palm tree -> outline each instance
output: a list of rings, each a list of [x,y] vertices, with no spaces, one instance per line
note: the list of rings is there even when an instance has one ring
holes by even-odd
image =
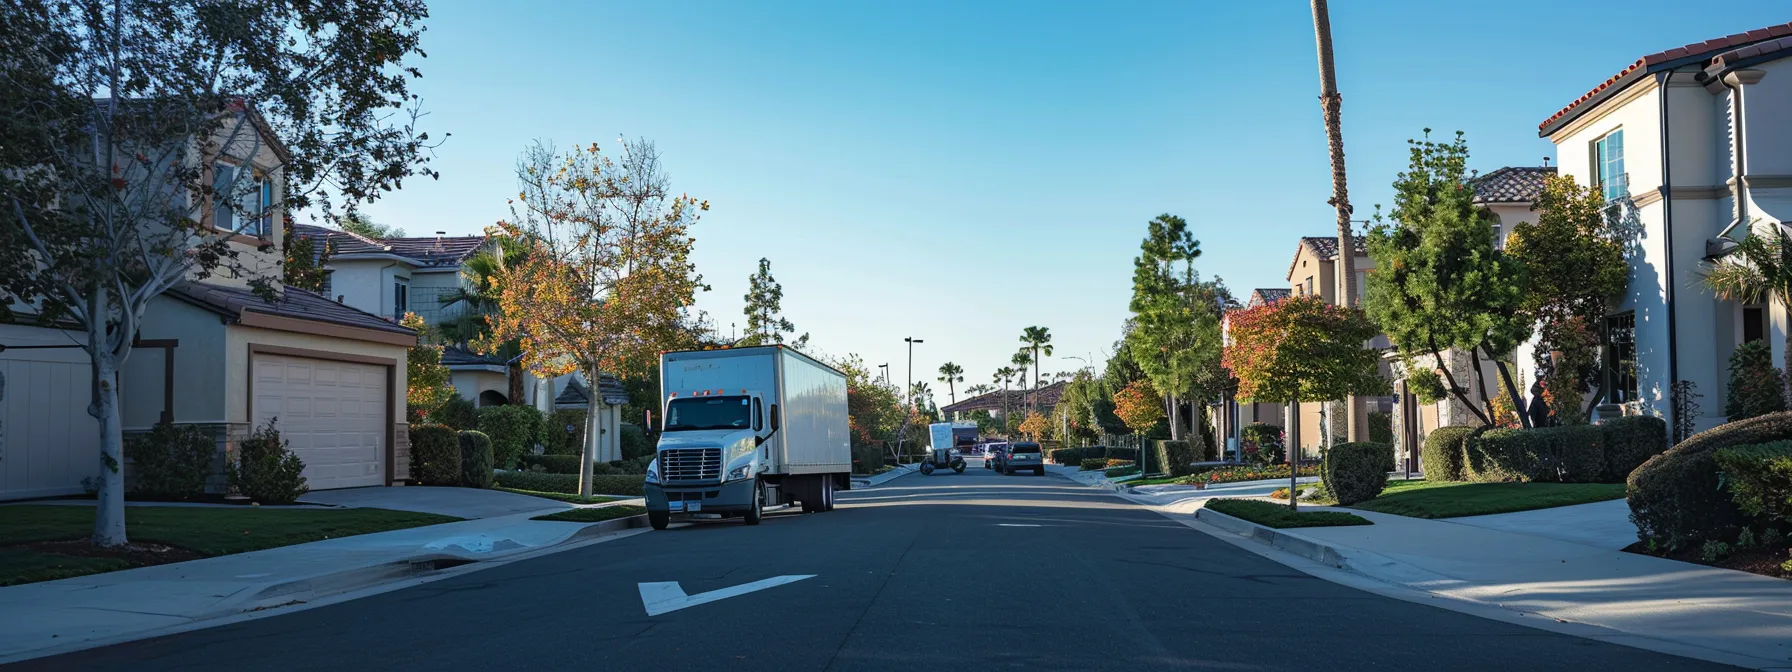
[[[1733,251],[1721,258],[1706,263],[1703,282],[1717,298],[1746,304],[1766,302],[1769,298],[1778,300],[1785,308],[1792,309],[1792,237],[1780,225],[1771,225],[1772,234],[1757,230],[1737,244]],[[1785,365],[1787,371],[1792,371],[1792,348],[1787,348]]]
[[[994,391],[994,388],[989,385],[979,383],[971,386],[967,387],[967,394],[975,396],[979,396]]]
[[[938,370],[940,374],[939,381],[948,384],[950,403],[956,404],[955,391],[955,383],[964,382],[963,371],[962,367],[951,362],[948,362],[941,365]]]
[[[1005,419],[1009,411],[1009,397],[1007,393],[1010,381],[1016,373],[1012,367],[1000,367],[994,374],[995,382],[1001,386],[1002,396],[1002,412]]]
[[[1035,368],[1034,385],[1035,393],[1032,405],[1037,406],[1037,389],[1039,385],[1039,368],[1044,357],[1053,355],[1052,338],[1048,328],[1037,326],[1029,326],[1024,329],[1020,341],[1026,344],[1031,352],[1031,359]]]
[[[1018,369],[1020,385],[1021,390],[1027,389],[1026,378],[1028,367],[1035,364],[1031,349],[1023,348],[1011,357],[1011,362]],[[1029,394],[1027,404],[1029,410],[1032,410],[1032,400]],[[1036,378],[1033,385],[1037,386]]]
[[[1341,133],[1341,96],[1337,89],[1327,0],[1310,0],[1316,35],[1321,86],[1322,109],[1332,171],[1333,196],[1330,202],[1337,211],[1337,274],[1334,284],[1339,295],[1337,305],[1348,308],[1357,304],[1357,292],[1354,259],[1354,243],[1351,228],[1352,209],[1348,200],[1345,158]],[[1355,420],[1355,397],[1346,397],[1344,413],[1351,441],[1364,440]]]
[[[925,382],[915,382],[911,391],[912,403],[917,407],[922,408],[926,408],[931,404],[923,403],[932,398],[931,397],[932,392]]]

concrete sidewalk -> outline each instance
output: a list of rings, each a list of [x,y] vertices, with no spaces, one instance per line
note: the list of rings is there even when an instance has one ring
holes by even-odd
[[[0,588],[0,655],[0,664],[19,660],[190,629],[197,623],[316,600],[385,584],[468,563],[499,561],[645,525],[644,515],[592,524],[528,520],[544,511],[530,512],[334,539],[227,556]]]
[[[871,476],[851,478],[852,487],[858,488],[874,487],[908,474],[918,472],[918,465],[898,465],[889,470],[879,474]]]
[[[1513,612],[1544,616],[1559,623],[1597,626],[1593,638],[1761,669],[1792,669],[1792,581],[1621,552],[1615,549],[1470,524],[1349,510],[1374,522],[1368,526],[1271,530],[1198,508],[1192,517],[1240,537],[1399,587]],[[1188,512],[1155,509],[1187,523]]]

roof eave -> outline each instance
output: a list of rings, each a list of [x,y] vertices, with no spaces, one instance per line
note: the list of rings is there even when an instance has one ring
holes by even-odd
[[[1541,126],[1539,130],[1539,138],[1547,138],[1585,115],[1613,97],[1657,71],[1654,67],[1646,66],[1633,69],[1621,76],[1609,86],[1572,105],[1567,112]]]

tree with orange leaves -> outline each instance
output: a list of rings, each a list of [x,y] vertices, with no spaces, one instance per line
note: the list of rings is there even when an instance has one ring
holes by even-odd
[[[594,384],[604,371],[639,370],[652,365],[661,350],[678,341],[682,320],[698,289],[707,289],[689,258],[694,242],[689,230],[709,204],[684,195],[672,196],[652,142],[637,140],[624,143],[622,154],[613,161],[595,143],[561,152],[539,142],[524,152],[516,170],[522,190],[510,203],[512,214],[496,228],[530,247],[522,262],[505,268],[493,279],[498,291],[498,312],[488,318],[493,328],[482,349],[513,339],[521,345],[523,367],[543,378],[578,372]],[[597,455],[600,396],[591,394],[586,415],[586,444],[581,455],[580,495],[591,495],[593,461],[622,459],[620,455]]]

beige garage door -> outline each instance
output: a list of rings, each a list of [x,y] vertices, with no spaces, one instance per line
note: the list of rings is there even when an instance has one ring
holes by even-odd
[[[288,445],[305,463],[304,474],[311,489],[316,490],[385,484],[387,373],[386,367],[261,353],[254,354],[253,405],[254,422],[258,427],[275,418]]]

